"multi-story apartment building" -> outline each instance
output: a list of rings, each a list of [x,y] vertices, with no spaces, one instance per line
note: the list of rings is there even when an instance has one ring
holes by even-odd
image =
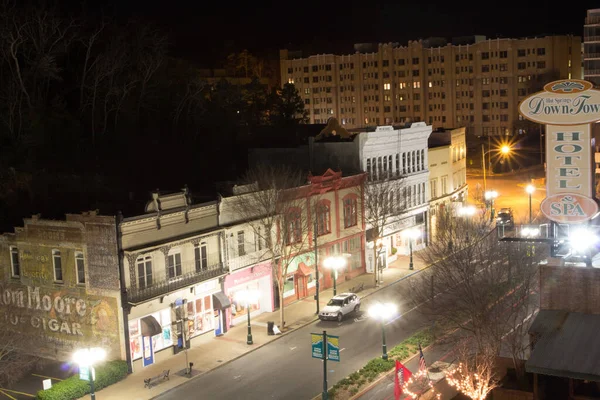
[[[395,43],[355,45],[356,53],[347,55],[312,55],[304,58],[300,52],[280,50],[281,83],[294,83],[303,98],[312,123],[324,123],[334,115],[346,128],[423,121],[435,128],[447,126],[466,127],[468,134],[485,135],[512,135],[519,124],[518,102],[531,93],[538,91],[542,85],[554,79],[581,78],[581,37],[568,35],[517,39],[486,39],[482,36],[453,39],[451,44],[440,38],[407,42],[406,47]]]
[[[600,86],[600,9],[587,10],[587,15],[585,19],[583,46],[584,50],[583,59],[584,73],[585,79],[593,83],[596,87]]]

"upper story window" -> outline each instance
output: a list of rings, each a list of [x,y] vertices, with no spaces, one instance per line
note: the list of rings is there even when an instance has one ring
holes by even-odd
[[[327,234],[331,232],[330,219],[330,206],[328,201],[323,201],[318,204],[316,209],[317,213],[317,233],[319,236],[322,235]]]
[[[63,274],[62,265],[61,252],[58,250],[52,250],[53,261],[54,275],[54,281],[57,282],[62,282],[63,280]]]
[[[17,247],[11,247],[10,249],[11,261],[11,273],[12,277],[19,277],[20,275],[20,265],[19,252]]]
[[[290,209],[286,215],[284,223],[284,230],[285,228],[284,236],[287,245],[297,243],[302,241],[301,211],[298,209]]]
[[[207,247],[205,242],[203,242],[194,246],[195,266],[196,272],[202,272],[208,268],[207,251]]]
[[[138,285],[140,289],[143,289],[151,286],[153,281],[152,276],[152,259],[150,255],[138,258],[137,262],[138,280]]]
[[[347,228],[352,227],[357,225],[357,202],[356,195],[348,195],[343,199],[344,213],[344,227]]]
[[[76,266],[77,282],[79,284],[85,284],[86,280],[85,275],[85,266],[84,257],[82,252],[75,252],[75,262]]]
[[[243,256],[246,254],[245,247],[245,236],[244,231],[238,231],[237,234],[237,240],[238,256]]]
[[[170,279],[177,277],[182,275],[182,271],[181,254],[180,252],[175,252],[168,255],[167,276]]]

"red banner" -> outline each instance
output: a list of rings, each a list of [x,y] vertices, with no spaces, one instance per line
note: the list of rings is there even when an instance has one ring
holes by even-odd
[[[412,374],[410,370],[409,370],[402,364],[397,360],[396,361],[395,367],[394,390],[395,400],[399,400],[403,392],[403,386],[405,382],[409,380]]]

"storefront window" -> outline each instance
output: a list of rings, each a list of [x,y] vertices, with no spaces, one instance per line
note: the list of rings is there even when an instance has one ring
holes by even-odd
[[[170,309],[167,308],[156,313],[151,314],[162,327],[162,334],[159,334],[152,337],[154,352],[164,349],[173,345],[171,330],[171,316]],[[142,357],[142,349],[141,322],[141,318],[129,321],[130,347],[131,355],[133,360],[137,359]]]
[[[238,303],[236,299],[236,295],[239,291],[246,290],[254,291],[259,292],[259,286],[258,282],[254,282],[242,287],[237,287],[229,291],[229,297],[231,304],[231,311],[234,318],[247,314],[247,310],[245,304]],[[260,300],[255,304],[251,304],[250,307],[251,312],[253,312],[260,309]]]
[[[288,277],[284,283],[284,288],[283,293],[284,291],[283,297],[287,297],[292,295],[295,293],[294,286],[294,277],[293,275]]]
[[[213,329],[213,318],[211,318],[213,311],[211,295],[208,295],[199,297],[194,301],[187,302],[188,334],[190,338],[211,330]]]

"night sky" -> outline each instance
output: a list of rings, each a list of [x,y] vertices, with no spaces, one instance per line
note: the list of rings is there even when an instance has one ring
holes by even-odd
[[[245,48],[256,53],[278,54],[278,49],[285,47],[303,49],[315,53],[352,53],[352,44],[360,42],[383,42],[392,41],[404,44],[409,40],[438,36],[447,37],[478,34],[493,38],[530,36],[549,33],[582,35],[586,9],[600,6],[598,1],[584,0],[548,2],[508,1],[460,1],[419,2],[371,0],[272,1],[182,0],[88,0],[86,6],[120,18],[141,17],[153,21],[169,34],[174,54],[196,58],[201,54],[214,56]]]

